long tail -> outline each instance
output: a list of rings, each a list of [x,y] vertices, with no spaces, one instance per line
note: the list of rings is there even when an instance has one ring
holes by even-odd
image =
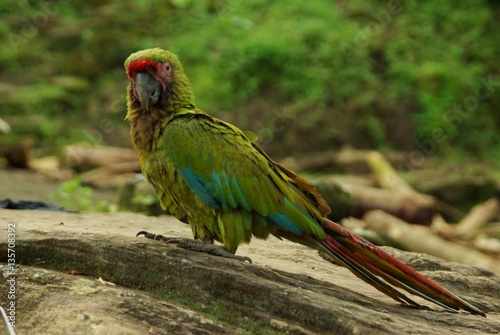
[[[316,244],[338,264],[346,267],[361,279],[392,298],[401,303],[416,306],[421,306],[406,296],[394,287],[402,288],[410,293],[437,304],[448,310],[456,312],[463,310],[486,317],[484,312],[471,304],[460,298],[388,254],[363,238],[356,235],[330,220],[326,220],[324,227],[328,237],[321,241],[314,240]]]

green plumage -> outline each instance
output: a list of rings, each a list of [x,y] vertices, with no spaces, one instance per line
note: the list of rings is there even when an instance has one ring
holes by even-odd
[[[265,239],[270,234],[280,237],[280,230],[289,230],[297,235],[308,234],[320,239],[325,237],[321,224],[324,214],[330,210],[319,194],[310,185],[291,180],[299,177],[270,160],[243,132],[232,125],[215,118],[196,108],[191,87],[176,56],[160,49],[152,49],[138,52],[130,56],[124,65],[128,71],[129,64],[146,59],[159,63],[169,62],[174,70],[169,90],[175,93],[166,98],[164,105],[152,106],[147,112],[135,103],[133,95],[128,95],[128,119],[130,120],[132,141],[139,152],[143,173],[156,190],[162,206],[180,219],[187,218],[196,238],[221,241],[227,250],[234,253],[239,244],[250,241],[252,235]],[[304,193],[300,187],[309,189]]]

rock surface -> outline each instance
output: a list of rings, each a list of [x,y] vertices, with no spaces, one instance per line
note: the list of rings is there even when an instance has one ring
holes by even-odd
[[[15,223],[15,257],[18,268],[16,278],[16,334],[317,334],[494,334],[500,332],[500,279],[487,270],[448,262],[427,255],[388,250],[394,255],[439,283],[488,312],[487,318],[445,312],[437,306],[421,302],[431,310],[421,310],[402,306],[367,285],[345,269],[326,262],[314,251],[292,243],[271,238],[267,241],[255,240],[239,249],[238,254],[251,257],[255,263],[251,264],[195,252],[134,236],[137,231],[146,230],[170,236],[190,236],[190,228],[168,216],[154,218],[130,213],[111,214],[0,210],[0,262],[7,262],[7,223]],[[0,304],[5,307],[10,302],[5,293],[0,295]],[[8,283],[4,279],[0,283],[1,292],[8,292]],[[78,275],[67,274],[71,270],[77,271]]]

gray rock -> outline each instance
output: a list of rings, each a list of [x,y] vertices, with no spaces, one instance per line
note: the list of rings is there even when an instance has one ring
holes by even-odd
[[[131,232],[146,229],[161,233],[180,233],[189,235],[188,227],[171,221],[168,217],[154,219],[137,214],[57,213],[0,210],[0,222],[15,222],[18,230],[15,241],[16,263],[20,264],[17,277],[17,309],[16,330],[19,334],[144,334],[156,334],[457,334],[497,334],[500,330],[500,279],[489,271],[448,262],[424,254],[404,253],[394,249],[390,251],[434,280],[488,312],[487,318],[446,312],[438,307],[421,302],[431,310],[423,310],[401,306],[378,292],[342,268],[326,262],[313,251],[274,239],[266,242],[256,240],[238,253],[254,258],[254,265],[186,250],[143,238],[135,238]],[[7,223],[0,227],[0,262],[7,262]],[[0,299],[2,306],[8,304],[7,295],[1,294]],[[0,281],[2,293],[7,289],[7,281]],[[79,271],[80,275],[68,275],[69,270]]]

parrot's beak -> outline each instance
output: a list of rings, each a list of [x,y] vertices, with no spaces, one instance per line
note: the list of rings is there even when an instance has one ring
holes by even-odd
[[[147,73],[139,72],[135,78],[135,88],[141,104],[143,109],[147,112],[150,105],[154,105],[158,102],[161,92],[161,86],[152,76]]]

